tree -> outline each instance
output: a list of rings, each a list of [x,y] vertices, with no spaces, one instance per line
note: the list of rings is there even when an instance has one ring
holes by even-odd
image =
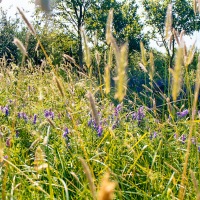
[[[174,57],[175,53],[175,38],[172,32],[172,40],[171,42],[172,46],[171,50],[170,48],[167,41],[165,33],[165,18],[167,9],[169,4],[172,3],[172,26],[176,31],[180,32],[184,30],[186,34],[190,35],[196,30],[200,30],[200,16],[195,15],[195,14],[192,7],[192,1],[190,0],[154,0],[156,1],[150,0],[143,0],[143,5],[146,12],[146,23],[152,27],[152,36],[155,40],[155,36],[159,35],[161,38],[161,44],[165,47],[168,57],[169,62],[169,66],[172,67]],[[156,42],[160,43],[160,40]]]
[[[82,38],[81,29],[83,26],[85,21],[86,13],[90,8],[90,7],[94,1],[92,0],[59,0],[58,3],[56,10],[55,15],[59,16],[59,20],[61,20],[62,25],[66,27],[68,31],[74,32],[76,36],[77,34],[78,49],[79,65],[82,69],[83,65],[83,55]]]
[[[18,18],[16,21],[9,18],[7,18],[6,14],[1,8],[0,13],[0,50],[0,57],[1,59],[4,55],[5,56],[7,61],[10,61],[17,60],[18,56],[18,51],[16,46],[13,42],[16,32],[17,34]]]
[[[87,32],[90,36],[94,36],[96,31],[98,38],[101,42],[105,42],[105,35],[106,23],[109,11],[112,7],[114,10],[114,35],[117,40],[118,44],[121,44],[128,40],[129,46],[129,51],[139,50],[139,42],[143,36],[141,33],[142,25],[139,21],[139,17],[137,14],[137,6],[134,0],[130,1],[104,0],[99,1],[95,0],[58,0],[57,8],[56,6],[55,10],[55,14],[58,18],[57,23],[58,23],[67,30],[77,36],[79,62],[79,64],[82,68],[83,64],[83,51],[82,42],[81,27],[84,26]]]
[[[88,12],[87,18],[85,23],[86,29],[94,33],[95,31],[97,32],[97,36],[100,41],[105,41],[105,37],[106,23],[108,15],[110,9],[114,9],[114,19],[113,24],[114,32],[114,36],[117,40],[117,41],[120,45],[126,41],[128,41],[129,47],[129,52],[132,52],[134,50],[139,50],[139,46],[140,40],[144,37],[141,33],[143,25],[139,22],[139,16],[137,15],[137,11],[138,7],[135,2],[134,0],[132,1],[122,0],[124,1],[110,0],[101,0],[91,6],[90,12]]]

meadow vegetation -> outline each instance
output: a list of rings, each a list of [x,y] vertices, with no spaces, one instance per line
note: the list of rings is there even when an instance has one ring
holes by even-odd
[[[128,52],[128,43],[119,43],[119,39],[113,30],[114,10],[109,10],[105,30],[105,49],[98,48],[94,45],[89,44],[90,37],[86,30],[80,29],[80,34],[84,59],[80,61],[80,55],[74,57],[66,52],[61,51],[61,55],[55,54],[51,55],[49,44],[45,46],[45,38],[27,19],[23,11],[18,9],[21,17],[28,28],[25,42],[19,37],[13,38],[14,44],[13,48],[18,48],[16,56],[5,54],[0,58],[0,178],[0,199],[4,200],[9,199],[94,199],[101,200],[124,199],[200,199],[200,135],[199,131],[200,115],[199,107],[200,69],[200,56],[194,45],[189,48],[185,46],[184,35],[184,30],[180,33],[173,27],[172,14],[173,6],[169,3],[166,7],[165,26],[165,40],[168,46],[173,44],[174,58],[169,61],[169,55],[165,55],[148,48],[145,42],[139,41],[140,51],[132,54]],[[29,54],[29,40],[32,46],[36,45],[36,53],[39,49],[43,57],[39,64],[35,62],[39,57],[37,53],[35,61]],[[194,14],[198,13],[200,8],[199,1],[194,1]],[[44,12],[49,13],[49,9],[37,1]],[[51,34],[55,37],[55,32],[51,30]],[[80,40],[76,45],[80,46]],[[79,48],[77,54],[81,52]]]

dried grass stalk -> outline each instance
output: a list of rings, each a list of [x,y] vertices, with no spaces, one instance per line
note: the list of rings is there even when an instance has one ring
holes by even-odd
[[[34,165],[34,169],[37,171],[39,171],[43,169],[48,167],[47,163],[45,163],[45,154],[41,148],[42,147],[38,146],[35,153]]]
[[[88,69],[91,65],[91,55],[90,50],[88,44],[88,40],[86,35],[83,29],[81,29],[81,31],[83,39],[84,52],[84,56],[87,68],[88,66]]]
[[[178,34],[176,30],[174,28],[173,30],[173,34],[178,45],[180,45],[179,39],[178,38]]]
[[[79,158],[79,160],[80,160],[83,167],[85,173],[88,180],[91,193],[92,193],[93,199],[96,199],[96,189],[92,175],[89,167],[85,160],[83,158]]]
[[[110,71],[112,64],[112,54],[113,56],[112,52],[112,48],[110,47],[108,54],[108,62],[105,68],[105,73],[104,77],[105,85],[105,92],[107,95],[110,91]]]
[[[191,63],[192,62],[194,57],[196,45],[195,47],[195,41],[194,43],[190,49],[189,50],[186,56],[185,61],[185,67],[188,67]]]
[[[99,119],[97,110],[95,105],[95,101],[93,96],[89,91],[87,95],[87,96],[89,100],[92,111],[92,114],[94,119],[97,126],[99,126]]]
[[[27,53],[26,49],[23,44],[19,39],[15,38],[14,39],[13,43],[17,46],[23,55],[27,55]]]
[[[174,101],[176,101],[181,89],[182,83],[182,78],[183,72],[182,68],[184,63],[184,56],[183,58],[184,52],[183,43],[180,44],[182,45],[179,45],[177,52],[175,63],[175,67],[174,69],[170,69],[170,71],[172,74],[173,79],[172,80],[172,96]]]
[[[65,58],[70,62],[74,64],[76,63],[75,59],[70,56],[66,54],[63,54],[64,59]]]
[[[100,52],[96,50],[95,53],[95,57],[98,67],[100,65],[101,57],[100,53],[98,53]]]
[[[112,39],[111,40],[112,34],[112,29],[113,15],[113,10],[112,8],[109,12],[108,19],[107,18],[106,32],[106,41],[109,45],[110,44]]]
[[[145,66],[141,63],[139,63],[139,67],[141,68],[143,72],[147,73],[148,72]]]
[[[117,70],[117,77],[113,78],[116,82],[116,86],[117,90],[115,96],[115,98],[118,98],[120,102],[121,102],[126,94],[126,86],[127,82],[126,71],[126,67],[128,63],[128,57],[127,59],[128,51],[128,47],[127,43],[125,44],[120,48],[118,47],[115,39],[112,34],[112,28],[113,14],[113,10],[110,10],[107,22],[106,33],[106,37],[107,43],[111,45],[112,49],[113,49],[116,60]]]
[[[193,171],[191,169],[190,172],[193,184],[196,191],[197,196],[196,199],[199,200],[200,200],[200,192],[197,179],[196,180],[195,175]]]
[[[154,61],[154,56],[152,52],[150,52],[150,67],[149,76],[151,81],[153,81],[154,74],[155,70]]]
[[[197,8],[196,10],[197,6],[197,1],[195,0],[193,0],[193,10],[196,16],[196,12]]]
[[[117,45],[116,41],[112,34],[112,30],[113,16],[113,10],[112,8],[109,12],[108,19],[107,19],[106,34],[106,40],[109,45],[111,45],[116,57],[120,56],[119,55],[119,49]]]
[[[36,36],[36,32],[32,25],[31,24],[26,17],[22,10],[18,7],[17,8],[22,18],[27,25],[29,29],[32,34],[32,35]]]
[[[114,191],[116,184],[115,182],[111,182],[109,179],[109,173],[106,173],[103,178],[101,184],[100,190],[98,194],[98,198],[96,199],[101,200],[110,200],[114,199]]]
[[[2,136],[0,134],[0,163],[2,163],[4,159],[4,145],[2,140]]]
[[[128,45],[126,42],[121,48],[120,50],[119,57],[116,56],[117,64],[117,77],[115,78],[116,82],[117,90],[115,96],[115,98],[118,98],[119,102],[120,100],[121,102],[126,94],[127,77],[126,73],[126,69],[128,62]]]
[[[170,37],[172,28],[172,4],[169,4],[167,10],[166,16],[165,27],[165,38],[168,39]]]
[[[141,55],[142,56],[141,60],[142,64],[146,67],[147,65],[146,52],[146,48],[145,50],[144,45],[142,41],[140,41],[140,45]]]
[[[53,79],[57,86],[62,96],[63,97],[64,97],[64,93],[62,85],[58,78],[55,76],[54,75]]]

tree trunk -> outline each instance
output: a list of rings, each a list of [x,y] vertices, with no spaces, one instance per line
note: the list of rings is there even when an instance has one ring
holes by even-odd
[[[78,24],[78,51],[79,61],[79,65],[82,70],[83,67],[83,54],[82,41],[81,26],[81,24]]]

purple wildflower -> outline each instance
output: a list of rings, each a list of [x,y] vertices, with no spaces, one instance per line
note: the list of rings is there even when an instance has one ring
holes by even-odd
[[[33,119],[33,124],[36,124],[37,116],[35,113]]]
[[[25,122],[28,122],[28,116],[24,113],[22,113],[22,116]]]
[[[139,123],[145,116],[144,109],[143,105],[142,108],[141,106],[138,110],[138,112],[134,112],[132,116],[133,121],[134,120],[138,120]]]
[[[181,112],[177,112],[177,116],[180,118],[182,118],[188,115],[189,113],[188,109],[186,109]]]
[[[9,115],[9,111],[8,106],[5,106],[4,109],[5,115],[8,116]]]
[[[153,138],[156,138],[157,136],[157,132],[154,132],[153,134]]]
[[[25,114],[27,113],[21,112],[18,113],[18,118],[21,119],[21,118],[24,119],[25,122],[28,122],[28,116]]]
[[[121,103],[120,105],[119,103],[115,109],[115,111],[114,115],[117,116],[118,116],[119,113],[122,107]]]
[[[54,112],[51,111],[51,108],[50,110],[46,110],[45,109],[44,114],[46,118],[51,118],[53,121],[54,117]]]
[[[97,130],[98,136],[101,137],[102,135],[103,129],[101,125],[100,124]]]
[[[9,110],[8,106],[3,107],[1,106],[0,108],[3,113],[7,116],[9,115]]]
[[[200,154],[200,146],[198,146],[198,151]]]
[[[117,127],[119,124],[119,119],[117,119],[114,123],[112,127],[113,131],[116,127],[117,129]]]
[[[181,140],[182,138],[182,142],[184,145],[186,138],[186,137],[183,133]]]
[[[63,137],[67,139],[68,137],[69,132],[68,128],[65,128],[63,135]]]

